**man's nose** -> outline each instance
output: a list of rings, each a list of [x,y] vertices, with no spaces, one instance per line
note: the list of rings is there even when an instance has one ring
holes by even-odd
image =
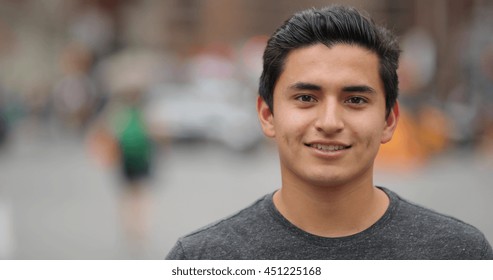
[[[331,100],[329,99],[322,103],[319,108],[317,118],[315,122],[315,126],[318,132],[322,132],[326,134],[331,134],[340,132],[344,129],[343,112],[343,108],[338,104],[336,100]]]

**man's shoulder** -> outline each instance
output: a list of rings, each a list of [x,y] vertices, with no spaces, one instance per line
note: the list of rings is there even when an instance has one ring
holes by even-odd
[[[233,230],[238,230],[238,227],[244,227],[249,224],[253,223],[257,220],[258,216],[262,211],[264,200],[268,198],[264,196],[245,208],[229,216],[222,219],[216,221],[194,231],[181,238],[184,239],[189,239],[200,238],[204,237],[209,238],[211,235],[216,236],[224,234],[222,233],[227,233]]]
[[[435,229],[442,232],[444,231],[450,233],[454,232],[460,234],[460,233],[469,234],[469,233],[474,234],[481,233],[478,229],[471,225],[459,219],[449,215],[447,215],[432,209],[407,200],[399,197],[400,203],[397,214],[401,215],[401,221],[404,223],[408,222],[418,228],[425,227],[431,230]]]
[[[206,259],[219,259],[232,258],[230,255],[238,253],[238,255],[244,254],[247,252],[234,252],[233,248],[240,250],[244,250],[249,247],[243,245],[252,241],[263,229],[265,224],[268,223],[269,216],[267,209],[269,200],[271,195],[266,195],[247,207],[230,216],[207,225],[180,238],[177,243],[168,256],[168,258],[180,258],[193,259],[197,258]],[[235,258],[240,258],[235,255]]]
[[[454,217],[442,213],[398,197],[399,202],[393,225],[399,228],[398,232],[406,235],[406,238],[410,238],[415,240],[416,244],[422,243],[427,245],[440,247],[441,246],[448,247],[452,252],[454,249],[465,252],[476,252],[478,257],[483,256],[491,258],[491,247],[482,232],[474,226]]]

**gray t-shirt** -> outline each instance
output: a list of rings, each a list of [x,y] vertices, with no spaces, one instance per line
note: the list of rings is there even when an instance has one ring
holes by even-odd
[[[283,217],[274,206],[272,199],[273,194],[266,195],[249,207],[230,217],[212,224],[179,239],[165,259],[205,259],[209,260],[226,259],[238,260],[243,259],[434,259],[493,259],[493,249],[480,231],[470,225],[451,217],[442,215],[404,200],[390,190],[382,188],[390,198],[390,204],[384,215],[372,226],[361,232],[347,237],[327,238],[314,235],[299,229]]]

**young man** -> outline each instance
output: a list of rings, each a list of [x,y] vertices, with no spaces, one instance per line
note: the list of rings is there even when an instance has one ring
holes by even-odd
[[[321,10],[311,9],[296,14],[282,25],[271,37],[266,48],[257,105],[258,114],[264,134],[276,141],[279,150],[282,182],[281,189],[262,198],[251,206],[230,217],[210,225],[180,239],[168,255],[167,259],[493,259],[492,248],[481,232],[468,224],[407,202],[388,189],[373,186],[373,164],[380,145],[390,141],[399,119],[399,107],[397,101],[397,73],[399,50],[395,38],[385,29],[378,26],[354,9],[340,6],[332,6]]]

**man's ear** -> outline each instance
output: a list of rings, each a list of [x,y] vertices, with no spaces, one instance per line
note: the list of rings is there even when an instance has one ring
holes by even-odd
[[[382,145],[390,141],[396,129],[398,122],[400,113],[399,112],[399,104],[397,100],[396,102],[385,121],[385,127],[382,136],[381,141]]]
[[[259,96],[257,99],[257,107],[258,117],[264,134],[268,137],[275,137],[275,131],[273,121],[273,115],[269,107],[262,97]]]

